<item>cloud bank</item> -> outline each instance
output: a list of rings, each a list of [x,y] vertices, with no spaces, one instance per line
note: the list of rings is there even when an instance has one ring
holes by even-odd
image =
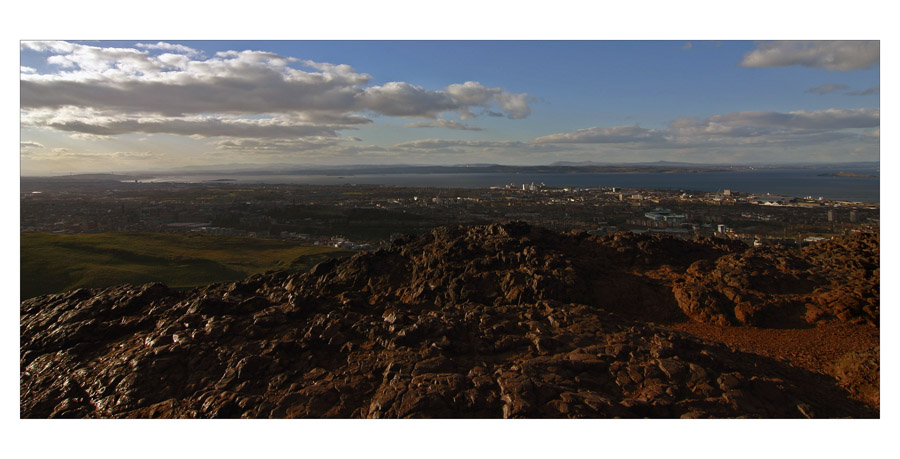
[[[879,95],[880,93],[880,87],[873,87],[865,90],[859,91],[854,91],[846,93],[846,95],[856,96]]]
[[[45,148],[44,145],[37,142],[29,141],[24,141],[20,142],[20,149],[41,149]]]
[[[577,144],[590,145],[604,144],[650,148],[676,148],[688,146],[727,146],[757,144],[787,144],[824,142],[829,139],[856,138],[861,135],[850,130],[880,128],[880,108],[861,108],[856,109],[830,109],[815,111],[794,111],[785,113],[770,111],[748,111],[715,115],[704,119],[684,117],[673,120],[665,130],[648,129],[637,126],[594,127],[547,135],[532,139],[531,144]]]
[[[538,137],[532,141],[535,143],[614,143],[655,142],[664,141],[664,132],[650,129],[644,129],[637,126],[617,126],[613,127],[596,127]]]
[[[824,84],[817,87],[806,90],[805,93],[808,93],[822,95],[829,94],[838,91],[849,89],[849,86],[844,84],[838,84],[830,83],[828,84]]]
[[[741,62],[743,67],[774,67],[798,65],[808,67],[845,71],[870,68],[880,61],[880,41],[775,41],[760,44],[756,49],[746,54]]]
[[[484,129],[464,124],[455,121],[442,119],[438,119],[433,121],[424,121],[404,124],[400,127],[407,128],[438,128],[458,130],[481,131]]]
[[[318,62],[254,50],[219,52],[207,59],[201,52],[187,46],[162,42],[137,44],[134,48],[99,47],[59,41],[41,42],[22,42],[21,49],[48,54],[46,61],[60,70],[54,73],[42,73],[23,67],[20,82],[23,124],[85,134],[109,136],[132,133],[268,138],[338,137],[339,131],[370,123],[370,115],[433,119],[444,113],[458,113],[464,120],[488,110],[511,119],[525,118],[531,113],[530,96],[487,87],[477,82],[469,81],[434,90],[406,82],[391,82],[371,87],[372,76],[359,72],[347,65]],[[434,126],[455,129],[466,129],[442,120],[436,120]]]
[[[459,156],[467,154],[477,157],[513,157],[524,158],[533,153],[557,153],[572,157],[603,159],[618,161],[634,160],[636,154],[665,151],[669,157],[706,162],[716,162],[717,155],[727,151],[729,159],[749,154],[747,149],[755,149],[751,156],[777,162],[785,160],[779,156],[785,148],[790,148],[795,157],[813,149],[826,149],[830,154],[839,155],[842,147],[852,144],[851,150],[864,146],[877,151],[880,131],[880,110],[868,108],[786,112],[762,111],[749,111],[720,114],[704,118],[683,117],[673,120],[666,129],[650,129],[637,126],[600,126],[540,136],[529,141],[470,140],[460,139],[424,139],[398,143],[391,148],[396,151],[423,156],[446,154]]]

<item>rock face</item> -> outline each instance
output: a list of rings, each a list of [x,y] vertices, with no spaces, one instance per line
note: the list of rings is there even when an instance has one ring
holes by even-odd
[[[254,276],[242,281],[177,292],[160,284],[77,291],[27,300],[21,304],[21,416],[28,418],[69,417],[177,417],[181,418],[404,417],[878,417],[878,411],[854,399],[832,378],[667,329],[655,324],[681,320],[778,326],[796,321],[842,320],[878,324],[877,235],[830,243],[832,251],[760,251],[722,240],[683,241],[644,235],[589,236],[583,233],[560,234],[518,223],[477,227],[440,228],[429,234],[398,239],[387,249],[323,263],[304,274],[282,272]]]
[[[694,320],[708,323],[780,327],[831,320],[877,325],[879,321],[879,281],[878,234],[861,234],[850,237],[832,240],[800,250],[764,249],[755,248],[721,257],[714,261],[702,260],[693,263],[682,277],[674,282],[673,291],[681,309]]]
[[[841,385],[857,398],[865,401],[871,406],[880,406],[880,346],[867,351],[861,352],[852,352],[845,355],[834,363],[833,373]]]

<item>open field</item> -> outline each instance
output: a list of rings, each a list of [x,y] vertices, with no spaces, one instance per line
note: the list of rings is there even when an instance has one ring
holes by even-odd
[[[241,279],[249,275],[275,269],[306,270],[325,259],[352,254],[352,251],[273,240],[227,236],[132,233],[71,234],[59,235],[44,233],[22,233],[20,238],[21,252],[21,299],[83,287],[97,288],[129,283],[136,284],[162,282],[172,287],[187,287]]]

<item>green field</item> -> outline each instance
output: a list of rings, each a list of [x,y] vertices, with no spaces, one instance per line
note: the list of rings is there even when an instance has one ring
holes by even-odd
[[[21,299],[28,298],[44,294],[57,293],[81,287],[96,288],[128,283],[135,284],[162,282],[174,288],[192,287],[211,283],[238,280],[253,274],[275,269],[303,271],[326,259],[352,254],[352,251],[275,240],[225,236],[136,233],[69,234],[21,233],[20,238]]]

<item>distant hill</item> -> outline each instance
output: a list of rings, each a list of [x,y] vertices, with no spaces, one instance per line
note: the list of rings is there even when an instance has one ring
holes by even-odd
[[[841,177],[862,178],[877,178],[877,176],[869,174],[856,173],[850,172],[845,172],[841,171],[843,172],[829,173],[819,174],[819,176],[828,177]]]
[[[384,165],[301,166],[290,164],[236,164],[200,166],[187,166],[164,171],[137,171],[119,174],[79,174],[50,177],[23,177],[22,180],[50,179],[55,180],[114,180],[119,181],[140,179],[159,176],[202,175],[206,174],[224,176],[263,175],[330,175],[345,176],[375,174],[421,174],[510,173],[626,173],[709,172],[771,168],[776,169],[801,168],[830,170],[837,169],[875,169],[881,166],[879,162],[821,163],[763,164],[708,164],[664,161],[627,163],[612,163],[588,161],[577,162],[560,161],[545,165],[503,165],[486,163],[451,165],[412,165],[406,164]]]
[[[546,165],[531,165],[527,166],[491,164],[433,165],[360,165],[300,167],[288,165],[247,167],[230,169],[224,168],[208,169],[208,172],[214,172],[221,175],[338,175],[387,174],[429,174],[434,173],[453,174],[476,173],[594,173],[673,172],[707,172],[756,168],[821,168],[826,169],[842,167],[847,168],[877,168],[879,163],[802,164],[754,165],[702,164],[664,161],[637,163],[611,163],[587,161],[579,162],[560,161]],[[190,174],[203,173],[203,168],[191,169]],[[177,175],[177,171],[172,172]]]

